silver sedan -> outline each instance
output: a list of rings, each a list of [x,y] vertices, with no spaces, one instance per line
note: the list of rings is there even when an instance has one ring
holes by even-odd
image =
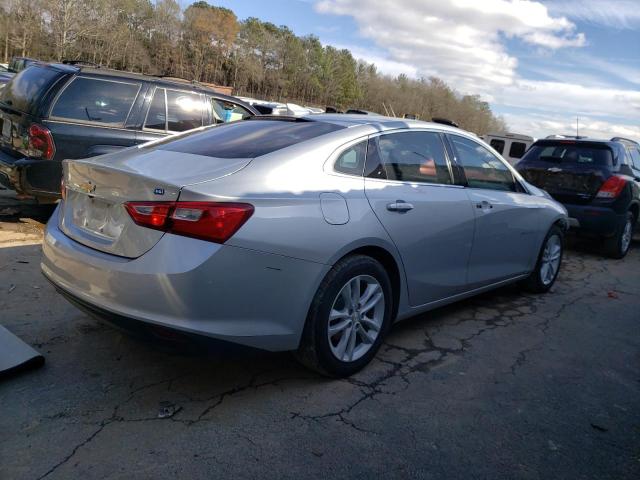
[[[46,229],[42,272],[67,298],[94,315],[109,320],[125,320],[169,328],[272,351],[293,350],[302,362],[326,375],[347,376],[364,367],[376,353],[391,323],[515,281],[533,292],[548,292],[558,275],[563,253],[563,236],[568,222],[565,209],[542,191],[529,184],[492,149],[468,132],[439,124],[366,115],[312,115],[302,118],[267,117],[207,128],[92,159],[64,162],[63,198]]]

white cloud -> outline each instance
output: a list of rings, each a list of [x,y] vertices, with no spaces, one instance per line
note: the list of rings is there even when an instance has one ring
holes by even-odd
[[[494,91],[493,102],[506,106],[531,109],[546,112],[566,112],[574,115],[579,114],[592,116],[613,117],[624,119],[629,122],[637,122],[640,117],[640,91],[595,87],[587,87],[582,85],[567,83],[524,80],[518,80],[512,86]]]
[[[611,76],[622,78],[627,82],[637,83],[639,71],[625,63],[612,73],[603,73],[614,66],[613,62],[583,55],[583,61],[577,60],[580,52],[571,52],[576,61],[571,65],[546,61],[546,68],[531,61],[531,72],[546,70],[547,81],[522,78],[518,73],[518,59],[506,50],[505,39],[516,38],[532,47],[550,52],[567,47],[580,47],[586,45],[586,38],[566,16],[575,17],[575,11],[581,8],[582,2],[555,2],[551,11],[543,2],[528,0],[394,0],[320,0],[315,6],[320,13],[351,16],[358,26],[360,35],[371,40],[376,45],[375,54],[363,49],[353,49],[355,56],[377,64],[383,72],[393,74],[406,73],[412,76],[438,76],[463,93],[479,94],[495,106],[513,107],[532,112],[520,115],[511,114],[505,117],[514,130],[547,135],[563,129],[578,115],[588,120],[584,131],[602,136],[627,135],[639,138],[640,91],[612,86]],[[579,64],[600,74],[595,76],[575,66]],[[587,0],[591,17],[597,16],[595,7],[589,7],[591,1]],[[635,0],[636,9],[640,11],[640,0]]]
[[[531,45],[551,49],[583,46],[586,42],[584,34],[575,32],[575,25],[563,17],[551,17],[543,3],[527,0],[430,0],[424,1],[398,0],[391,2],[384,0],[320,0],[315,7],[321,13],[352,16],[357,23],[361,35],[372,40],[380,47],[388,51],[393,61],[415,65],[421,75],[437,75],[450,81],[460,89],[472,91],[479,85],[510,85],[514,80],[518,62],[516,58],[508,54],[502,43],[503,37],[518,38]]]
[[[612,28],[623,29],[632,29],[640,25],[640,5],[638,0],[555,0],[545,2],[551,13],[568,17],[578,21],[587,22],[601,25]]]

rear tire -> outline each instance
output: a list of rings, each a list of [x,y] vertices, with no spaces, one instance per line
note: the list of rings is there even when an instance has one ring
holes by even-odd
[[[347,377],[357,372],[367,365],[376,354],[391,323],[393,297],[391,283],[387,273],[379,262],[370,257],[362,255],[354,255],[345,258],[336,263],[323,280],[316,293],[308,314],[299,349],[293,354],[302,364],[324,375],[332,377]]]
[[[626,212],[625,222],[620,225],[613,237],[605,239],[604,246],[604,251],[609,258],[620,259],[624,258],[630,249],[635,223],[635,218],[632,212]]]
[[[561,266],[564,250],[564,230],[557,225],[553,225],[547,234],[541,248],[536,265],[532,273],[522,283],[523,289],[532,293],[544,293],[548,292],[556,281]]]

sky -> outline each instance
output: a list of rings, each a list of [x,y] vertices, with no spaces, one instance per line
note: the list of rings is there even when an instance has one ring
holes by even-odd
[[[354,56],[375,64],[380,72],[395,76],[402,73],[415,78],[434,76],[440,77],[462,94],[477,94],[489,102],[494,112],[504,118],[512,132],[528,134],[538,138],[553,134],[575,134],[577,116],[581,135],[604,138],[623,136],[640,140],[640,0],[209,0],[210,4],[231,8],[241,20],[251,16],[289,27],[298,35],[314,34],[323,44],[351,50]]]

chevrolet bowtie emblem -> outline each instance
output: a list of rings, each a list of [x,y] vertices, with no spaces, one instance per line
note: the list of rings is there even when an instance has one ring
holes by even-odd
[[[89,180],[89,182],[82,183],[77,185],[77,188],[81,191],[88,194],[95,192],[96,188],[96,184],[92,184]]]

